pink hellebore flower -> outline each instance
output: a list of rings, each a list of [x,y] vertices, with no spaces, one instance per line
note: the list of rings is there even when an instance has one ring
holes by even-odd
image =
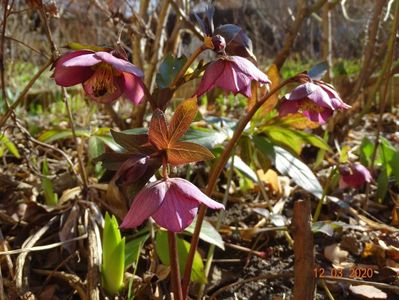
[[[240,93],[249,98],[251,97],[251,81],[255,80],[263,84],[270,84],[271,82],[266,74],[261,71],[251,62],[247,59],[239,56],[221,56],[220,58],[210,64],[207,68],[202,79],[199,87],[195,94],[199,97],[215,87],[219,87],[226,91],[230,91],[235,95]]]
[[[173,232],[178,232],[182,231],[191,224],[197,213],[198,207],[201,203],[213,209],[224,209],[223,205],[211,199],[203,193],[195,186],[187,180],[180,178],[170,178],[158,181],[149,184],[140,191],[135,198],[130,208],[121,225],[122,228],[133,228],[139,226],[145,220],[151,216],[157,224]]]
[[[99,103],[111,103],[123,94],[132,102],[136,104],[140,103],[144,95],[144,85],[142,81],[143,71],[124,59],[117,57],[110,53],[101,51],[97,52],[89,50],[79,50],[67,53],[57,60],[53,76],[57,84],[61,86],[67,87],[82,83],[85,91],[91,99]]]
[[[293,89],[291,93],[286,95],[285,99],[279,108],[280,116],[284,116],[290,113],[302,112],[309,120],[322,124],[324,124],[333,113],[334,110],[348,109],[350,106],[343,102],[339,95],[332,86],[323,82],[318,81],[316,82],[308,82],[300,85],[294,89]]]
[[[346,166],[340,168],[340,174],[341,176],[339,184],[340,188],[343,189],[348,187],[357,188],[361,187],[365,182],[369,182],[372,180],[372,176],[367,168],[362,165],[363,164],[358,163],[354,163],[349,166],[350,167]]]

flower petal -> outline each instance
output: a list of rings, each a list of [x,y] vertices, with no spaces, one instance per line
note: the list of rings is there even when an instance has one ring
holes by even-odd
[[[261,83],[266,84],[270,84],[271,82],[266,74],[259,70],[252,62],[245,58],[240,56],[231,56],[227,58],[236,65],[236,70],[240,70],[240,72],[246,74],[251,80],[255,80]]]
[[[289,101],[283,100],[278,109],[279,113],[279,116],[284,116],[289,114],[298,112],[299,107],[298,102],[299,101]]]
[[[171,178],[170,181],[172,181],[175,186],[179,189],[180,193],[186,196],[187,197],[202,203],[212,209],[224,209],[224,205],[221,204],[213,200],[206,195],[190,182],[184,179],[180,178]]]
[[[335,109],[332,102],[330,97],[327,92],[322,89],[321,87],[316,85],[315,88],[312,93],[310,93],[307,97],[308,99],[312,101],[319,106],[332,109],[332,110],[336,110]]]
[[[107,52],[103,52],[101,51],[95,53],[95,57],[100,60],[112,65],[114,68],[122,72],[130,73],[134,75],[139,77],[143,77],[144,75],[143,71],[128,61],[123,59],[118,58]]]
[[[199,97],[215,87],[215,84],[217,80],[221,77],[224,71],[225,67],[225,63],[221,60],[217,60],[217,61],[211,63],[207,68],[202,78],[199,86],[195,94]]]
[[[81,50],[77,51],[71,52],[65,54],[59,58],[56,62],[54,67],[55,67],[53,75],[52,75],[56,83],[61,86],[67,87],[82,83],[88,79],[92,76],[94,72],[91,68],[83,67],[66,67],[64,64],[65,62],[70,60],[75,57],[80,56],[87,54],[92,53],[92,51],[86,50]]]
[[[137,105],[141,102],[144,96],[144,89],[142,80],[138,77],[129,73],[124,72],[123,74],[124,80],[124,92],[126,97],[132,102]]]
[[[199,202],[193,199],[185,197],[187,196],[180,193],[180,191],[175,184],[171,184],[167,192],[166,193],[164,201],[160,207],[152,216],[156,223],[161,226],[173,232],[181,232],[191,224],[193,220],[197,213]]]
[[[162,204],[165,198],[165,195],[168,189],[168,186],[165,181],[156,181],[158,182],[151,183],[146,186],[138,193],[133,202],[131,206],[120,227],[123,228],[134,228],[140,225],[148,218],[158,210]]]
[[[68,67],[88,67],[93,66],[101,62],[101,60],[96,57],[94,52],[89,52],[89,53],[77,56],[64,62],[63,65],[63,66]]]
[[[324,109],[324,110],[320,112],[307,110],[305,111],[303,111],[303,116],[304,115],[310,120],[314,122],[316,122],[320,124],[325,124],[331,115],[332,115],[333,111],[329,109]]]
[[[303,84],[302,84],[293,89],[288,95],[286,95],[287,100],[294,101],[303,99],[307,97],[317,89],[317,85],[313,84],[315,83],[308,82]]]

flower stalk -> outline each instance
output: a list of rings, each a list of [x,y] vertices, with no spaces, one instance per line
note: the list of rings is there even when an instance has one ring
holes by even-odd
[[[168,231],[169,257],[170,255],[171,276],[172,286],[174,293],[174,299],[179,300],[183,300],[183,297],[181,283],[179,266],[178,259],[177,246],[176,241],[176,237],[174,232]]]
[[[284,81],[278,86],[272,90],[255,104],[251,109],[239,122],[233,136],[226,146],[224,150],[211,172],[205,194],[210,196],[216,187],[217,180],[229,158],[235,146],[239,140],[246,126],[251,120],[259,108],[273,95],[290,82],[295,81],[297,76]],[[183,297],[186,298],[190,281],[190,277],[194,257],[198,244],[200,231],[206,212],[206,206],[200,205],[194,233],[192,237],[191,244],[185,267],[184,275],[182,281]]]
[[[192,64],[197,57],[205,50],[209,48],[204,45],[206,44],[203,44],[195,50],[190,57],[186,62],[179,72],[174,80],[171,85],[170,85],[172,89],[176,88],[176,86],[178,82],[185,74],[188,69]]]

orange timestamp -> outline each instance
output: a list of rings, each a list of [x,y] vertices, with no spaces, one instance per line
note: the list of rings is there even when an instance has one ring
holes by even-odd
[[[372,278],[374,274],[374,269],[372,268],[366,267],[362,267],[340,268],[328,268],[318,267],[314,269],[314,275],[316,278],[331,277],[343,277],[355,279],[361,279]]]

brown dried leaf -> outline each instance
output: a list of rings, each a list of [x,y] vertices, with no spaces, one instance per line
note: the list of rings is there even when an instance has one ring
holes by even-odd
[[[353,286],[352,284],[349,288],[349,290],[352,294],[353,295],[360,298],[360,299],[373,300],[380,300],[387,299],[387,294],[379,289],[373,286],[367,285],[359,285]]]
[[[259,112],[259,116],[262,117],[266,115],[277,105],[278,101],[278,93],[273,93],[275,94],[271,95],[269,99],[260,107]],[[276,65],[272,64],[269,68],[266,73],[272,83],[271,84],[270,89],[273,89],[277,87],[280,83],[280,77],[278,69]]]
[[[341,249],[339,244],[335,243],[324,248],[324,256],[333,263],[336,264],[338,264],[346,260],[348,256],[349,252]]]

